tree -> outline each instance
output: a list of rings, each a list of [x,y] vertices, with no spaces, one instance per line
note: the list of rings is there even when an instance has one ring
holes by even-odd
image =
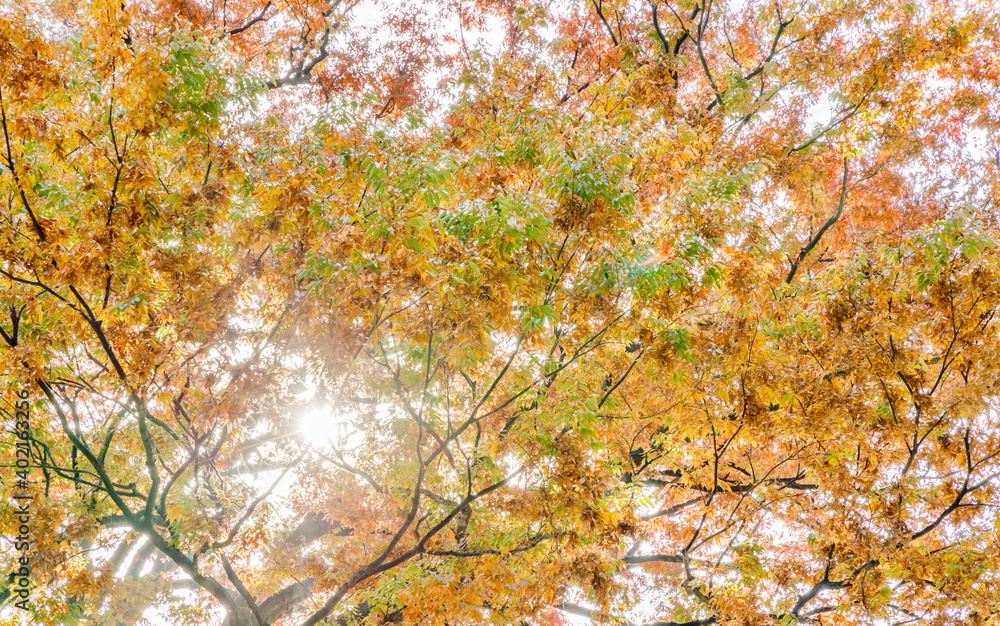
[[[1000,578],[1000,470],[997,219],[1000,13],[987,5],[584,0],[379,4],[362,20],[358,2],[44,1],[0,10],[0,73],[3,321],[0,363],[6,392],[31,395],[31,611],[17,611],[7,578],[5,623],[140,624],[154,611],[175,624],[560,624],[569,616],[627,624],[992,623],[1000,611],[994,588]],[[3,482],[5,536],[17,533],[12,437]],[[3,569],[16,571],[18,553],[4,551]]]

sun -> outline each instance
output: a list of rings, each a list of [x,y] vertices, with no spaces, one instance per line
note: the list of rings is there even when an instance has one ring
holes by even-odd
[[[314,444],[326,444],[338,441],[344,434],[344,425],[335,412],[331,407],[317,407],[308,409],[299,419],[299,432],[307,443]]]

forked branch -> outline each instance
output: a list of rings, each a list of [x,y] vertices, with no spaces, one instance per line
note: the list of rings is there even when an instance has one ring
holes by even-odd
[[[847,184],[849,175],[848,160],[846,156],[843,160],[843,174],[841,190],[837,209],[833,215],[826,221],[813,237],[800,251],[796,259],[793,261],[788,274],[785,280],[786,284],[791,284],[802,262],[808,255],[820,242],[826,231],[836,223],[842,215],[845,203],[847,192]]]

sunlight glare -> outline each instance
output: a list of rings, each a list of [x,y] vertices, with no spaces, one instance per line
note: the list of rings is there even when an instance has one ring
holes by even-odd
[[[307,444],[319,444],[335,442],[344,435],[344,424],[338,419],[336,413],[329,407],[322,406],[308,409],[299,419],[299,431]]]

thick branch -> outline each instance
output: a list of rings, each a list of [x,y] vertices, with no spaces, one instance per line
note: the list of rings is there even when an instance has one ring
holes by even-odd
[[[813,238],[801,249],[799,255],[793,263],[785,280],[787,284],[791,283],[802,262],[811,251],[818,245],[826,231],[840,219],[844,208],[847,192],[847,184],[849,175],[848,162],[847,156],[843,158],[843,175],[842,184],[838,206],[836,211],[823,225],[817,232]]]

